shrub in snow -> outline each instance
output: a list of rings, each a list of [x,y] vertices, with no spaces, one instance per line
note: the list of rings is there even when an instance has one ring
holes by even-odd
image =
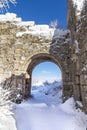
[[[7,101],[13,101],[11,102],[21,103],[21,102],[23,98],[23,86],[20,84],[15,84],[15,78],[14,81],[12,76],[11,78],[9,78],[5,81],[2,83],[2,87],[3,91],[6,91],[4,97],[5,97]]]
[[[55,21],[51,21],[50,26],[50,27],[54,28],[54,29],[58,27],[58,20],[53,20]]]

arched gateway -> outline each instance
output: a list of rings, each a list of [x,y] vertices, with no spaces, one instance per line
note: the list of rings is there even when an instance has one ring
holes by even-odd
[[[36,66],[37,65],[43,62],[48,61],[55,63],[61,70],[62,74],[63,90],[63,100],[65,100],[72,95],[72,90],[73,92],[72,87],[72,85],[71,78],[67,76],[69,76],[68,68],[69,70],[68,66],[69,68],[69,64],[67,64],[67,62],[69,59],[69,54],[68,57],[65,58],[65,54],[63,60],[61,60],[61,57],[63,57],[61,53],[59,52],[61,51],[57,52],[57,55],[52,52],[56,52],[54,51],[50,52],[52,53],[38,53],[34,55],[29,59],[31,60],[28,60],[26,72],[25,77],[25,92],[24,97],[26,98],[30,96],[31,94],[31,86],[32,76],[32,72],[33,70]]]
[[[5,34],[3,34],[7,36],[4,37],[7,39],[4,44],[6,44],[6,46],[2,46],[3,42],[3,36],[2,34],[1,37],[1,42],[0,46],[1,50],[1,56],[5,58],[3,58],[2,57],[0,62],[4,63],[0,71],[1,72],[1,76],[0,76],[2,83],[5,82],[4,85],[5,88],[8,87],[14,90],[14,94],[15,94],[21,91],[22,94],[24,98],[28,98],[30,96],[31,90],[31,75],[33,70],[35,66],[42,62],[47,61],[51,61],[60,67],[62,73],[63,87],[63,100],[65,100],[69,97],[71,97],[73,93],[72,82],[72,71],[71,67],[72,63],[71,57],[70,38],[70,32],[67,30],[62,30],[51,28],[50,29],[48,25],[36,25],[32,22],[26,24],[21,21],[19,22],[6,22],[5,26],[3,22],[1,24]],[[8,31],[6,30],[9,30],[9,38],[8,35]],[[27,31],[25,29],[26,27]],[[16,30],[14,29],[17,28]],[[4,76],[3,74],[4,71]],[[4,82],[3,80],[4,78]]]
[[[79,100],[82,101],[84,111],[87,112],[87,37],[86,39],[87,33],[87,27],[86,29],[87,21],[87,4],[83,2],[83,8],[80,10],[78,10],[79,5],[77,0],[75,3],[73,0],[68,0],[68,24],[69,30],[62,30],[51,28],[50,29],[48,25],[37,25],[36,26],[34,22],[24,22],[14,14],[8,14],[1,16],[0,27],[0,83],[2,83],[3,87],[11,89],[13,93],[12,92],[11,98],[15,97],[17,92],[18,93],[21,89],[24,99],[30,96],[31,84],[31,75],[33,70],[36,65],[44,61],[51,61],[58,65],[60,68],[62,72],[63,88],[63,100],[65,100],[70,97],[74,97],[75,100]],[[2,19],[4,16],[4,22]],[[12,19],[7,19],[10,17]]]
[[[37,65],[43,62],[49,61],[54,63],[60,68],[62,73],[63,73],[61,66],[57,59],[53,56],[49,54],[43,53],[39,53],[41,54],[38,54],[32,57],[31,60],[30,64],[28,66],[26,73],[26,95],[24,96],[28,97],[31,93],[31,86],[32,76],[32,72],[33,70],[36,66]]]
[[[4,30],[2,34],[1,32],[1,40],[0,47],[1,49],[0,54],[1,52],[0,56],[5,58],[1,58],[0,62],[2,62],[2,67],[0,70],[1,73],[0,74],[1,81],[5,80],[4,86],[7,87],[8,87],[15,91],[14,93],[16,96],[16,93],[20,92],[20,88],[21,90],[24,98],[28,98],[30,96],[31,88],[31,75],[34,67],[38,64],[44,61],[51,61],[59,66],[62,72],[63,88],[63,100],[65,100],[73,95],[73,88],[72,79],[73,81],[72,72],[72,65],[71,52],[70,35],[70,31],[68,30],[62,30],[51,28],[47,25],[35,25],[35,23],[34,22],[30,22],[26,24],[21,21],[19,23],[19,19],[15,17],[16,21],[10,22],[6,22],[5,26],[3,22],[1,24],[2,30]],[[4,38],[3,36],[4,34],[6,39],[4,42],[3,37]],[[8,36],[8,32],[9,30],[9,34]],[[3,41],[4,43],[4,47],[3,45]],[[78,97],[79,99],[79,94]],[[18,19],[18,23],[17,21]],[[3,74],[4,72],[4,76]]]

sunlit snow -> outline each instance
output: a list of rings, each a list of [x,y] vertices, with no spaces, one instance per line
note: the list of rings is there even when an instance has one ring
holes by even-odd
[[[4,99],[5,94],[4,89],[3,91],[0,86],[0,90],[0,130],[87,130],[87,115],[83,113],[80,109],[76,109],[74,99],[72,98],[68,99],[65,103],[62,103],[62,91],[61,83],[57,83],[56,81],[53,83],[46,82],[44,83],[38,83],[38,87],[34,83],[34,87],[33,85],[31,93],[32,94],[31,98],[25,101],[25,100],[20,104],[10,103],[5,100],[6,96]],[[35,25],[35,23],[33,22],[22,22],[21,18],[16,18],[18,17],[14,14],[7,13],[6,15],[0,15],[0,22],[4,22],[9,21],[15,22],[15,23],[19,28],[24,26],[25,30],[24,32],[19,32],[15,35],[18,37],[20,37],[25,34],[30,34],[35,35],[41,37],[45,37],[51,39],[54,37],[52,36],[58,37],[62,37],[62,36],[67,34],[69,30],[65,30],[67,31],[57,29],[56,32],[54,28],[49,28],[49,26],[47,25]],[[73,0],[74,2],[74,4],[78,4],[78,9],[81,9],[83,5],[83,1],[85,0]],[[76,40],[77,49],[78,51],[78,44]],[[79,104],[81,105],[80,101]],[[11,106],[8,105],[11,104]],[[29,29],[28,27],[29,25]],[[55,32],[55,36],[54,34]]]
[[[20,18],[18,18],[16,14],[12,13],[7,13],[4,15],[5,14],[0,14],[0,22],[12,21],[13,22],[21,22],[23,20]]]
[[[15,118],[16,120],[17,126],[17,130],[86,130],[87,124],[87,115],[86,115],[79,109],[76,110],[75,106],[75,102],[74,102],[73,98],[71,98],[64,103],[62,105],[62,89],[60,83],[59,83],[55,81],[54,83],[50,83],[46,82],[42,84],[44,85],[37,87],[38,86],[33,86],[32,89],[32,97],[26,101],[19,105],[14,105],[14,110],[13,108]]]
[[[62,103],[62,93],[61,82],[57,82],[55,81],[52,83],[50,83],[46,81],[40,86],[32,86],[32,89],[31,94],[32,94],[31,98],[25,101],[24,101],[20,104],[16,104],[12,103],[11,107],[12,111],[10,113],[10,110],[0,105],[0,130],[86,130],[87,126],[87,115],[83,113],[80,109],[76,109],[75,107],[75,103],[73,98],[68,99],[65,103]],[[2,97],[0,93],[0,102]],[[81,104],[80,101],[79,103]],[[13,112],[13,117],[12,115]],[[0,90],[1,92],[1,88]],[[14,120],[15,118],[15,122]]]
[[[39,39],[43,38],[44,39],[52,40],[54,38],[58,38],[62,37],[68,33],[70,33],[69,30],[65,30],[61,29],[52,28],[48,25],[36,25],[34,21],[31,21],[23,22],[21,18],[18,18],[16,14],[12,13],[7,13],[4,15],[0,15],[0,22],[6,22],[10,21],[8,22],[13,22],[13,24],[14,24],[18,27],[16,28],[20,28],[22,29],[23,27],[24,31],[21,31],[17,32],[16,37],[22,37],[22,36],[27,34],[30,35],[38,37]]]
[[[73,2],[76,7],[77,12],[76,13],[77,16],[80,16],[82,10],[84,5],[85,0],[73,0]]]

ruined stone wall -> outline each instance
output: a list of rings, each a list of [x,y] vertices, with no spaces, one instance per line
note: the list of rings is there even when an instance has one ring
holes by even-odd
[[[77,9],[75,5],[74,6],[73,1],[68,0],[68,4],[69,8],[68,13],[69,17],[68,15],[68,26],[71,32],[71,40],[72,52],[71,50],[72,56],[72,66],[73,70],[72,68],[73,82],[73,92],[75,100],[79,100],[82,101],[83,105],[83,109],[84,109],[86,113],[87,111],[87,2],[86,0],[83,7],[78,16],[77,11]]]
[[[13,94],[13,98],[17,96],[18,92],[22,94],[23,98],[28,98],[31,93],[31,86],[32,72],[35,66],[42,62],[46,61],[50,61],[55,63],[56,64],[60,67],[62,73],[63,89],[63,100],[65,100],[70,97],[73,96],[75,100],[83,101],[82,102],[84,111],[87,112],[87,4],[85,3],[82,10],[78,14],[77,6],[74,5],[73,0],[68,0],[68,26],[69,30],[64,30],[66,31],[55,29],[55,30],[45,25],[43,26],[38,26],[33,22],[29,22],[31,23],[20,21],[22,20],[16,21],[17,20],[9,21],[1,21],[0,24],[0,81],[4,87],[4,88],[8,88],[8,89],[13,91],[11,91],[11,99]]]
[[[0,81],[4,87],[5,88],[7,88],[12,91],[11,92],[13,98],[20,92],[24,98],[30,97],[29,96],[31,92],[31,81],[32,77],[31,77],[34,67],[38,64],[45,61],[49,61],[53,62],[59,66],[61,70],[62,74],[63,84],[63,100],[65,100],[69,97],[72,96],[72,89],[71,66],[71,57],[70,50],[71,52],[70,43],[70,35],[68,30],[62,31],[64,30],[56,30],[53,32],[54,29],[49,29],[48,26],[42,26],[40,24],[40,28],[42,30],[38,35],[38,32],[34,30],[39,26],[33,25],[35,24],[31,22],[30,24],[26,26],[22,26],[22,24],[26,24],[21,21],[21,24],[13,21],[7,21],[5,22],[0,22]],[[43,27],[48,28],[47,31],[52,30],[48,33],[43,31]],[[32,32],[32,30],[31,27],[34,28]],[[45,35],[45,34],[46,33],[48,34]],[[53,33],[52,35],[50,34]],[[57,35],[60,34],[62,35]]]
[[[80,27],[77,35],[78,37],[79,46],[80,52],[79,60],[80,66],[80,77],[81,91],[81,96],[85,111],[87,112],[87,3],[85,3],[84,7],[81,14],[81,18]]]

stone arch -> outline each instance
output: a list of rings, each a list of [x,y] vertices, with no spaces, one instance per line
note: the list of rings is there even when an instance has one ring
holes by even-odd
[[[42,62],[49,61],[54,63],[59,66],[59,67],[61,70],[62,72],[62,68],[60,62],[59,64],[59,60],[56,59],[53,55],[45,53],[39,53],[41,54],[37,54],[31,57],[31,61],[29,65],[28,64],[27,72],[30,74],[36,65],[40,64]]]
[[[58,62],[58,58],[57,60],[53,55],[45,53],[39,53],[41,54],[37,54],[31,57],[31,60],[27,68],[26,72],[26,76],[25,85],[26,83],[25,87],[26,85],[25,90],[25,98],[29,97],[31,94],[31,86],[32,76],[32,72],[33,70],[36,66],[37,65],[43,62],[49,61],[54,63],[60,68],[62,75],[62,81],[63,79],[63,70],[61,65],[59,61]]]

